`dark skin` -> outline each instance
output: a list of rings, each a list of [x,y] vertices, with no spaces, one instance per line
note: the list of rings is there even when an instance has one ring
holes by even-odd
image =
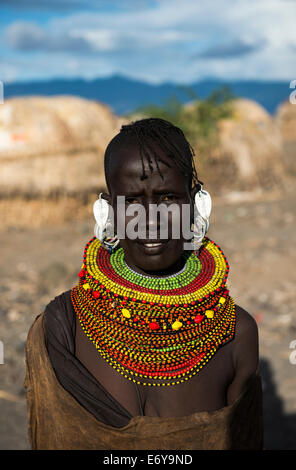
[[[213,411],[233,403],[243,392],[248,382],[258,370],[258,332],[256,323],[252,316],[236,304],[237,324],[234,339],[219,349],[207,365],[191,379],[172,387],[139,387],[144,414],[148,416],[175,417],[189,415],[199,411]],[[112,156],[112,164],[109,182],[111,191],[102,195],[113,206],[115,217],[115,230],[117,225],[116,210],[116,195],[124,195],[128,200],[127,204],[138,203],[143,204],[146,209],[148,223],[148,208],[151,203],[175,203],[179,205],[192,203],[197,187],[190,191],[187,179],[166,155],[159,151],[163,160],[170,162],[171,168],[159,161],[164,181],[155,168],[152,174],[147,167],[148,178],[141,181],[142,165],[138,148],[131,146],[122,149]],[[82,363],[116,400],[134,416],[140,415],[140,410],[134,384],[117,372],[99,356],[95,347],[85,335],[76,318],[76,356]],[[124,251],[126,263],[134,270],[140,273],[152,276],[168,275],[178,272],[184,265],[182,257],[184,238],[170,239],[172,231],[172,219],[169,215],[168,226],[168,242],[158,254],[147,254],[136,240],[122,239],[120,243]],[[127,216],[126,225],[133,218]]]

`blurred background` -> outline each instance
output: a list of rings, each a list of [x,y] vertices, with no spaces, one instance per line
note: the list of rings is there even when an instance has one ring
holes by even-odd
[[[5,355],[0,360],[0,449],[28,449],[25,391],[23,385],[25,374],[25,344],[28,330],[35,318],[54,297],[76,284],[84,246],[92,238],[94,225],[92,206],[99,192],[106,189],[103,168],[104,151],[108,143],[124,123],[143,117],[163,117],[181,127],[194,149],[198,175],[214,199],[209,236],[221,245],[230,263],[229,288],[237,303],[251,313],[257,321],[260,338],[260,364],[263,388],[266,449],[296,449],[296,354],[295,269],[296,260],[295,233],[296,120],[295,87],[296,71],[295,2],[291,0],[251,0],[198,2],[170,0],[97,0],[1,0],[0,5],[0,77],[3,94],[0,106],[0,196],[1,226],[0,338]]]

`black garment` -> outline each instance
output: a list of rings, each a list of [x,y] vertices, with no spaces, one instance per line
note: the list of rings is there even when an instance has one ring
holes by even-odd
[[[261,381],[259,375],[254,375],[242,394],[234,403],[215,411],[203,411],[180,417],[134,416],[126,426],[119,428],[104,424],[78,402],[59,382],[52,367],[45,342],[44,313],[37,316],[29,331],[26,346],[26,375],[25,382],[28,416],[28,436],[33,450],[173,450],[262,450],[263,446],[262,398]],[[60,338],[67,340],[63,333]]]
[[[76,330],[79,326],[71,299],[71,289],[58,296],[47,305],[44,314],[44,327],[47,352],[53,369],[59,382],[68,393],[81,405],[102,423],[117,428],[121,428],[127,425],[134,416],[143,416],[184,417],[207,409],[211,412],[224,408],[225,381],[230,380],[225,375],[225,364],[230,362],[231,352],[226,345],[221,348],[200,374],[196,374],[190,381],[184,382],[176,387],[149,387],[149,401],[144,390],[139,391],[137,384],[127,380],[115,371],[93,350],[93,361],[97,356],[98,362],[95,368],[88,369],[79,359],[79,350],[75,351],[76,336],[83,333],[82,339],[88,341],[82,330]],[[92,360],[91,355],[87,360]]]
[[[46,306],[44,319],[47,351],[51,361],[52,366],[58,379],[61,384],[76,400],[96,417],[100,421],[111,426],[118,427],[122,427],[126,425],[130,422],[132,415],[110,395],[107,391],[92,375],[75,356],[75,312],[70,298],[71,289],[58,296]],[[139,394],[138,387],[136,386],[140,407],[143,416],[143,411]]]

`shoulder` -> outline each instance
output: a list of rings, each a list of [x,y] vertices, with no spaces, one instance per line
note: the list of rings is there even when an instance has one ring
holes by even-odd
[[[56,320],[65,316],[70,319],[73,315],[73,310],[71,298],[71,289],[56,296],[51,300],[49,302],[46,306],[44,310],[44,315],[47,322],[49,318],[50,319],[56,319]]]
[[[44,311],[44,315],[45,327],[48,332],[51,329],[59,329],[64,330],[69,327],[73,329],[74,325],[73,323],[75,318],[74,311],[71,299],[71,289],[58,295],[47,304]]]
[[[65,317],[65,313],[66,309],[67,301],[70,296],[70,291],[66,291],[56,296],[51,300],[48,303],[44,308],[41,313],[37,315],[30,326],[28,333],[28,338],[29,340],[36,332],[40,332],[45,326],[45,330],[48,325],[52,325],[59,322],[61,318]]]
[[[242,367],[242,364],[253,364],[258,356],[258,327],[256,322],[253,316],[240,306],[235,305],[236,313],[236,324],[234,341],[233,348],[233,357],[235,368]]]
[[[234,368],[234,378],[228,390],[228,398],[230,402],[234,401],[242,392],[250,379],[258,372],[259,360],[258,333],[258,329],[257,324],[253,316],[240,306],[236,305],[236,324],[235,333],[232,350],[232,356]]]
[[[47,312],[53,310],[60,309],[64,309],[67,303],[67,302],[71,296],[71,290],[70,290],[63,292],[60,294],[51,299],[46,306],[44,311]]]
[[[243,341],[247,339],[258,339],[258,327],[256,321],[253,316],[244,309],[238,305],[235,305],[236,317],[235,343],[238,345]]]

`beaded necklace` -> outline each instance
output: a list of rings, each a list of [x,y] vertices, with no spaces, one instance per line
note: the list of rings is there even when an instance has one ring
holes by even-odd
[[[183,268],[178,272],[174,274],[160,277],[145,275],[141,274],[142,277],[150,279],[166,279],[178,276],[179,275],[186,269],[186,263]],[[135,274],[140,274],[138,273],[128,266],[126,262],[124,261],[125,266],[131,271]]]
[[[95,236],[86,245],[78,285],[72,288],[71,295],[72,303],[83,330],[96,347],[101,356],[117,371],[126,378],[138,384],[150,386],[175,385],[185,381],[197,374],[221,346],[233,339],[235,328],[235,304],[226,286],[229,268],[226,258],[219,245],[205,236],[198,252],[185,251],[182,255],[185,264],[183,269],[174,275],[165,277],[151,277],[133,271],[124,261],[124,250],[120,247],[110,254],[101,245],[100,241]]]

